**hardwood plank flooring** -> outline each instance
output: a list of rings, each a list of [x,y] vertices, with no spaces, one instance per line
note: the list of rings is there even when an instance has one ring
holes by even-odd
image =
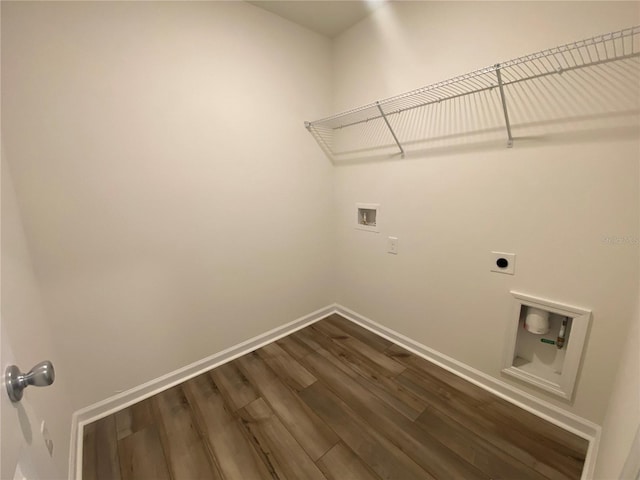
[[[255,401],[243,408],[240,414],[247,428],[250,432],[256,446],[269,466],[274,479],[298,479],[323,480],[324,476],[314,462],[306,453],[280,419],[261,397]]]
[[[372,473],[360,459],[355,454],[340,443],[338,443],[317,462],[324,475],[330,480],[342,480],[346,479],[355,480],[377,480],[379,477]]]
[[[119,440],[134,433],[145,428],[153,423],[153,417],[151,409],[151,400],[147,399],[137,403],[128,408],[120,411],[115,414],[116,427],[117,431],[117,439]]]
[[[490,478],[471,466],[468,462],[461,462],[460,458],[416,424],[402,415],[357,383],[350,381],[350,378],[325,360],[319,352],[306,357],[308,365],[316,375],[324,380],[331,390],[347,404],[351,406],[369,425],[377,425],[389,440],[397,446],[434,478],[449,478],[483,479]]]
[[[98,474],[97,456],[96,447],[96,422],[84,426],[83,433],[83,458],[82,462],[83,466],[83,480],[94,480],[98,478],[104,478],[105,474]]]
[[[296,394],[282,382],[261,358],[258,354],[254,353],[243,356],[236,360],[239,364],[242,371],[257,388],[264,399],[311,458],[315,461],[327,452],[337,441],[335,434],[308,408],[304,404]]]
[[[226,364],[84,427],[83,438],[83,479],[88,480],[189,480],[193,479],[250,480],[322,480],[501,479],[580,479],[588,442],[513,405],[335,314],[310,326]]]
[[[372,425],[360,417],[355,411],[321,383],[318,382],[301,393],[302,397],[340,437],[341,441],[365,462],[375,472],[383,479],[394,480],[430,479],[434,478],[426,472],[398,447]]]
[[[247,405],[258,398],[256,391],[249,381],[238,368],[236,363],[232,362],[221,366],[215,369],[210,372],[216,384],[227,401],[227,405],[234,411]]]
[[[133,434],[123,438],[118,443],[118,449],[120,466],[120,470],[123,480],[151,479],[164,480],[168,480],[172,479],[169,469],[163,450],[159,434],[155,426],[150,426]],[[111,478],[107,476],[100,476],[96,478],[104,479]],[[84,478],[84,472],[87,468],[87,465],[83,465],[83,480]]]
[[[187,382],[184,386],[185,394],[189,402],[193,407],[196,423],[202,436],[210,447],[210,451],[217,462],[223,478],[254,479],[268,478],[269,472],[257,453],[251,446],[239,418],[231,413],[226,407],[224,399],[215,383],[210,375],[201,375]]]
[[[115,419],[113,415],[99,420],[90,425],[88,430],[83,431],[84,435],[83,461],[92,467],[87,472],[86,479],[94,479],[107,478],[118,480],[121,478],[120,473],[119,458],[117,450],[117,436]]]
[[[257,353],[281,379],[296,391],[301,391],[316,381],[315,377],[297,361],[292,358],[285,350],[276,343],[272,343],[261,348]]]
[[[204,440],[196,428],[192,407],[185,396],[182,385],[178,385],[155,396],[152,403],[154,415],[158,420],[158,428],[164,452],[173,478],[198,479],[221,479],[216,466],[206,451]]]

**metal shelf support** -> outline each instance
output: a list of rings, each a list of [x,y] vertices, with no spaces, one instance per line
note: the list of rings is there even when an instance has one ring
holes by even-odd
[[[402,158],[404,158],[405,154],[404,150],[396,135],[387,118],[379,102],[376,102],[376,105],[380,113],[390,132],[400,151],[401,157]]]
[[[513,140],[509,118],[506,100],[501,73],[500,64],[496,64],[495,68],[499,89],[503,111],[505,119],[505,123],[508,137],[507,147],[512,148],[513,144]]]

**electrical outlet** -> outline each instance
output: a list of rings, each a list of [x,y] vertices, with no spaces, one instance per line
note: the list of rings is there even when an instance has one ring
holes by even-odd
[[[512,253],[496,252],[491,252],[490,257],[490,270],[494,272],[512,275],[516,274],[515,273],[515,263],[516,255]]]
[[[388,237],[387,244],[387,252],[391,254],[398,254],[398,238],[396,237]]]

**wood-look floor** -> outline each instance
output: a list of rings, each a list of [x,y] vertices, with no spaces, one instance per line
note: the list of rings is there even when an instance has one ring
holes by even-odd
[[[258,479],[328,480],[429,479],[580,479],[588,442],[518,408],[335,314],[287,337],[85,427],[83,453],[83,479],[123,479],[180,480],[203,479],[247,480]]]

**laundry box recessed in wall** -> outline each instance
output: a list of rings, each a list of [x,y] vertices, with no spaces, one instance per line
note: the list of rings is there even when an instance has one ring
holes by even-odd
[[[379,216],[380,204],[372,203],[356,203],[356,219],[355,228],[361,230],[379,233],[380,230],[379,225]]]
[[[509,321],[502,372],[566,399],[572,398],[592,311],[526,295],[516,292],[511,292],[514,298],[514,317]]]

